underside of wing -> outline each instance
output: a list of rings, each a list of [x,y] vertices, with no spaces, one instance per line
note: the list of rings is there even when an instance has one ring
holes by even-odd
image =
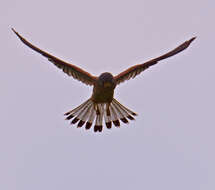
[[[63,61],[56,57],[38,48],[29,42],[24,38],[17,32],[12,28],[13,31],[23,43],[35,51],[39,53],[45,57],[51,62],[59,68],[65,73],[68,75],[73,77],[73,78],[78,80],[88,85],[93,85],[95,82],[97,78],[97,77],[91,75],[91,74],[76,66]]]
[[[119,84],[123,82],[132,78],[134,78],[143,71],[153,65],[158,63],[159,61],[167,58],[177,54],[182,51],[186,49],[196,37],[194,37],[189,40],[184,42],[184,43],[180,45],[176,48],[169,52],[161,56],[146,62],[145,63],[136,65],[122,72],[114,77],[117,84]]]

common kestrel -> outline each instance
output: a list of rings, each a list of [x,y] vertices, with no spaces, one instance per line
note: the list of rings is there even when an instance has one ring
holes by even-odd
[[[38,48],[29,42],[24,38],[17,32],[12,28],[13,31],[23,43],[35,51],[46,57],[51,62],[59,68],[63,70],[66,74],[88,85],[93,86],[93,92],[91,97],[85,102],[76,108],[66,113],[65,112],[66,120],[72,119],[71,124],[76,124],[78,121],[77,127],[81,127],[85,124],[85,129],[90,129],[95,119],[94,132],[101,132],[103,127],[103,118],[108,129],[112,128],[112,122],[116,127],[120,127],[120,120],[124,123],[128,123],[128,119],[130,120],[134,120],[133,116],[137,116],[137,114],[124,106],[117,101],[117,100],[113,98],[114,94],[114,90],[116,86],[125,81],[135,77],[139,74],[146,69],[162,60],[172,56],[186,49],[196,37],[191,38],[190,40],[186,41],[171,51],[165,54],[154,59],[148,61],[144,63],[133,66],[126,70],[115,76],[110,73],[106,72],[97,77],[92,75],[91,74],[72,64],[67,63],[52,55]]]

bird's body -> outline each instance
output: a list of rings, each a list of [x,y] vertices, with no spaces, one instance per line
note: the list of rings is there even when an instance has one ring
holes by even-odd
[[[138,115],[137,114],[124,106],[117,101],[114,97],[114,90],[116,86],[125,81],[135,77],[143,71],[149,67],[157,63],[161,60],[165,59],[174,55],[186,49],[195,38],[195,37],[190,39],[171,51],[161,56],[151,60],[142,64],[136,65],[115,76],[107,72],[103,73],[98,77],[93,76],[89,73],[76,66],[63,61],[40,49],[35,46],[26,40],[13,29],[13,31],[19,38],[23,43],[35,51],[41,54],[54,64],[59,68],[63,70],[66,74],[88,85],[93,86],[93,92],[91,97],[85,102],[76,108],[66,113],[65,113],[67,121],[68,120],[72,119],[71,124],[75,124],[78,123],[76,127],[81,127],[85,124],[85,129],[90,129],[95,120],[94,131],[97,132],[97,131],[101,132],[103,128],[102,124],[104,119],[107,128],[110,129],[112,126],[112,122],[116,127],[120,127],[120,120],[124,123],[128,123],[128,119],[130,120],[134,120],[134,116]]]
[[[103,73],[98,77],[98,79],[95,84],[94,84],[92,97],[91,97],[93,102],[98,103],[110,103],[112,101],[114,93],[114,90],[116,86],[116,83],[112,74],[107,72]]]
[[[95,132],[99,131],[101,132],[103,127],[102,124],[104,118],[107,128],[111,128],[112,122],[117,127],[121,126],[119,120],[125,123],[129,123],[127,119],[134,120],[133,116],[136,116],[137,114],[121,105],[118,101],[114,99],[114,90],[116,86],[116,81],[111,73],[105,72],[100,75],[95,81],[93,85],[93,92],[91,98],[89,99],[80,106],[70,111],[65,114],[67,120],[73,119],[70,123],[74,124],[78,122],[78,127],[82,127],[86,123],[85,127],[88,129],[90,128],[95,118],[95,123],[94,130]]]

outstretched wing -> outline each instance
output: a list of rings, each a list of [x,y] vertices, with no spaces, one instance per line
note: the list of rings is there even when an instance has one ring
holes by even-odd
[[[143,71],[149,67],[157,63],[161,60],[165,59],[179,53],[180,52],[186,49],[196,37],[194,37],[187,41],[186,41],[182,44],[173,50],[161,56],[146,62],[142,64],[134,65],[136,66],[131,67],[123,72],[122,72],[114,77],[117,84],[119,84],[125,81],[125,80],[129,80],[130,78],[134,78]]]
[[[92,85],[94,84],[97,77],[93,76],[89,73],[76,66],[65,62],[56,57],[55,57],[48,53],[38,48],[29,42],[25,39],[17,32],[12,28],[12,30],[18,37],[23,43],[29,47],[47,58],[51,62],[59,68],[63,70],[66,74],[73,77],[73,78],[78,80],[88,85]]]

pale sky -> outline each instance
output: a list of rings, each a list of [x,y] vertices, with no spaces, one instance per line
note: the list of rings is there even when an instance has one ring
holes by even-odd
[[[165,0],[161,1],[149,0],[135,0],[129,1],[117,0],[65,1],[67,0],[55,1],[4,0],[0,7],[1,29],[1,60],[0,83],[1,89],[0,126],[0,147],[1,151],[0,162],[0,189],[9,190],[39,190],[80,189],[106,190],[115,189],[180,190],[184,189],[215,190],[215,123],[214,119],[215,103],[214,72],[215,68],[214,57],[215,27],[214,23],[215,13],[215,1],[211,0],[198,1],[194,0]],[[15,28],[18,32],[35,45],[66,61],[70,62],[86,70],[94,75],[98,75],[106,71],[117,74],[132,65],[138,64],[165,53],[194,36],[198,37],[187,50],[152,67],[134,79],[122,84],[116,88],[115,98],[127,107],[138,113],[136,120],[128,125],[123,125],[119,128],[106,129],[101,133],[94,133],[93,130],[87,131],[83,128],[79,129],[65,121],[63,114],[79,105],[90,97],[92,89],[68,76],[44,58],[21,43],[9,28]]]

